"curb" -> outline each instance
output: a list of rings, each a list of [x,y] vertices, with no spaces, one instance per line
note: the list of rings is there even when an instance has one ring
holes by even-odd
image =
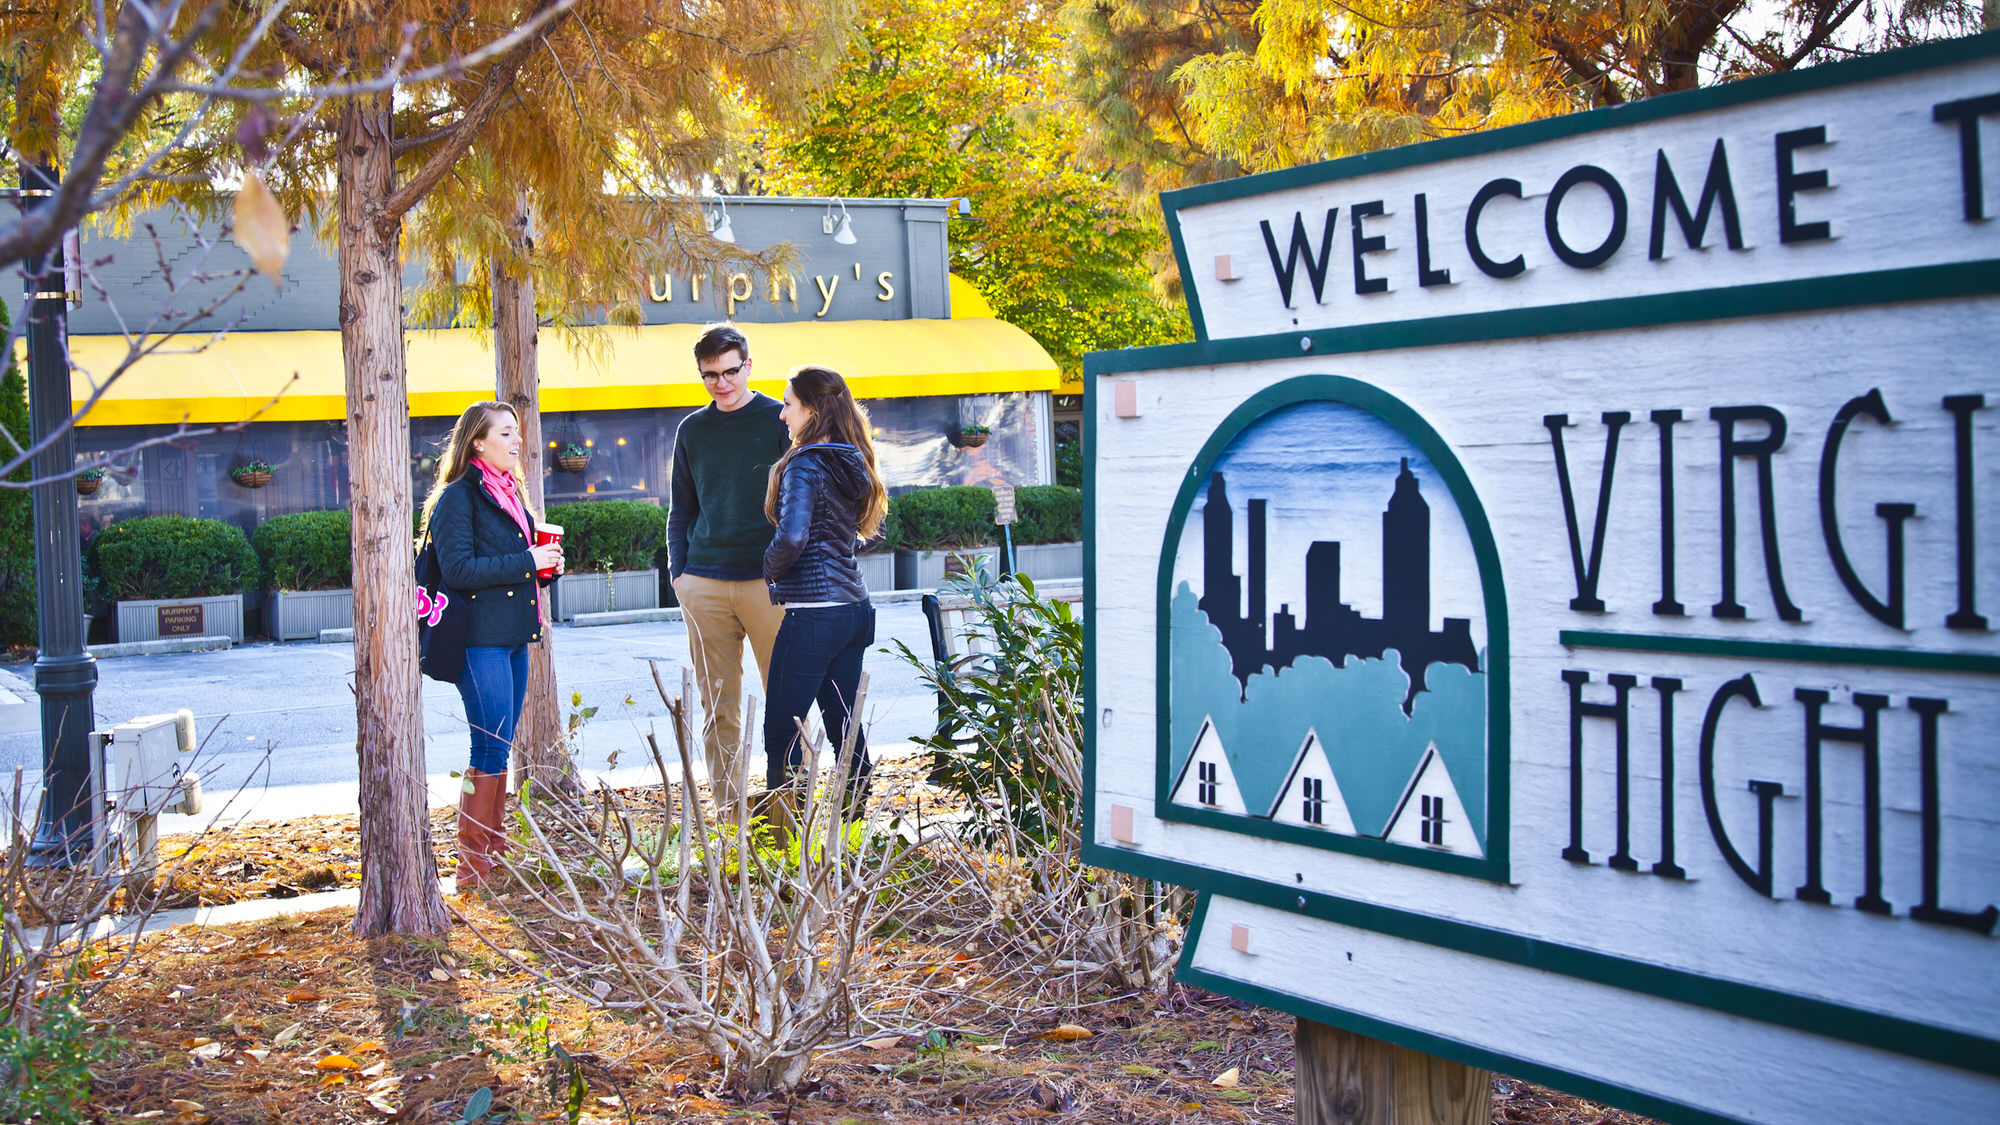
[[[576,614],[566,624],[572,627],[590,627],[652,622],[682,621],[682,610],[678,606],[661,608]],[[916,601],[934,592],[926,588],[888,591],[871,591],[869,597],[873,604],[892,604]],[[326,639],[326,633],[322,633],[322,639]]]
[[[143,641],[92,645],[87,647],[88,655],[100,660],[121,657],[223,650],[232,648],[235,642],[228,635],[203,635],[205,636],[165,638]]]
[[[322,629],[318,636],[318,642],[323,644],[332,643],[351,643],[354,638],[354,631],[352,627],[336,628]]]

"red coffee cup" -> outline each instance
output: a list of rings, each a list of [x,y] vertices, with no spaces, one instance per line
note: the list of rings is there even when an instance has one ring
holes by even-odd
[[[559,544],[564,530],[560,525],[537,522],[534,526],[534,545]],[[540,578],[547,579],[554,577],[556,572],[554,567],[542,568],[537,572]]]

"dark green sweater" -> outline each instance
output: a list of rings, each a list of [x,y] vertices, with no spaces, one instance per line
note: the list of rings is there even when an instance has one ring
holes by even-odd
[[[677,430],[673,450],[668,535],[671,576],[686,573],[721,580],[763,580],[763,557],[773,530],[763,511],[769,470],[790,444],[787,431],[780,418],[781,402],[755,392],[750,402],[734,411],[724,412],[709,404],[686,418]]]

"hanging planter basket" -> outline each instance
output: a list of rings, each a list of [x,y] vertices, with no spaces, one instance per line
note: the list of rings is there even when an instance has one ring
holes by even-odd
[[[240,486],[251,489],[261,488],[269,484],[273,476],[272,471],[265,469],[246,469],[234,470],[231,475],[233,480]]]
[[[587,455],[563,455],[556,458],[556,465],[562,471],[574,473],[580,473],[586,469],[591,458]]]
[[[991,433],[985,431],[961,431],[956,438],[955,444],[962,448],[973,449],[981,447],[987,443]]]
[[[80,495],[87,496],[96,494],[102,486],[102,477],[93,478],[80,476],[75,479],[76,492]]]

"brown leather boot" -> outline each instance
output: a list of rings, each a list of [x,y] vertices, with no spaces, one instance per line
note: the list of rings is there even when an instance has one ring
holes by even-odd
[[[458,815],[457,838],[459,861],[456,876],[457,890],[468,891],[481,887],[488,883],[499,842],[493,826],[499,821],[499,803],[504,797],[504,776],[467,769],[465,776],[473,790],[462,794]]]

